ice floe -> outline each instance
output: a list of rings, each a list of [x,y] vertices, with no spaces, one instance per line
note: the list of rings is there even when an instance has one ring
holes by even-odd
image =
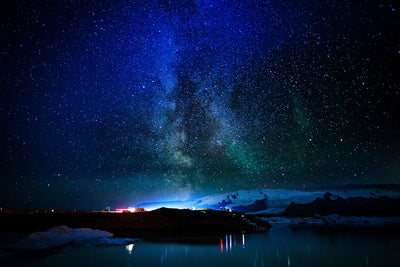
[[[78,246],[88,246],[125,245],[137,241],[133,239],[113,238],[113,234],[109,232],[87,228],[70,228],[64,225],[54,227],[44,232],[35,232],[30,234],[25,238],[3,248],[3,249],[11,251],[25,251],[48,250],[62,247],[67,245]]]
[[[300,217],[275,217],[265,218],[266,222],[267,221],[274,227],[281,225],[335,225],[358,226],[389,226],[393,225],[397,226],[400,225],[400,217],[383,217],[347,216],[342,216],[335,214],[327,216],[318,216],[302,218]]]

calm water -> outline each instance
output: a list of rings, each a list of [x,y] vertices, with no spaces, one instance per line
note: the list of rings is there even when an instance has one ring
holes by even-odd
[[[265,233],[241,235],[230,235],[194,241],[171,241],[157,242],[141,241],[133,245],[123,246],[97,247],[74,247],[65,249],[57,254],[26,260],[15,260],[5,265],[11,266],[144,266],[199,266],[203,267],[220,266],[400,266],[400,239],[398,235],[370,233],[359,234],[355,233],[338,233],[332,234],[320,233],[310,229],[301,229],[294,230],[286,226],[284,227],[276,227]]]

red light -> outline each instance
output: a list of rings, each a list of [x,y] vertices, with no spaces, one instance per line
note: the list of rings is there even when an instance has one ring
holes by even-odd
[[[116,212],[119,213],[124,213],[122,212],[127,211],[127,209],[119,208],[121,209],[116,209]]]

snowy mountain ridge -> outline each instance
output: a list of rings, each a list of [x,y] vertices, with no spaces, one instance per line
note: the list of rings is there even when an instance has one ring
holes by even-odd
[[[264,213],[275,214],[283,212],[292,202],[299,204],[309,203],[318,198],[322,198],[327,191],[331,193],[331,199],[354,197],[377,198],[382,196],[386,196],[394,198],[400,197],[400,195],[396,193],[389,194],[387,193],[384,194],[377,191],[363,190],[348,190],[332,191],[328,190],[320,191],[302,191],[279,189],[252,189],[250,190],[242,190],[219,194],[211,194],[203,197],[185,201],[178,201],[151,203],[144,203],[139,206],[152,210],[160,207],[175,208],[184,208],[195,209],[208,208],[212,209],[229,208],[234,211],[238,211],[248,213]]]

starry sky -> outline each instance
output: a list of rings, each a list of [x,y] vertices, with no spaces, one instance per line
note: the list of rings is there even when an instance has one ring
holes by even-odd
[[[322,1],[316,0],[294,1],[182,0],[104,1],[1,1],[0,45],[1,87],[0,105],[1,139],[0,207],[39,209],[98,209],[107,206],[131,206],[141,202],[184,199],[204,194],[254,188],[278,188],[306,190],[328,185],[400,183],[400,73],[396,69],[400,64],[400,6],[393,1]]]

